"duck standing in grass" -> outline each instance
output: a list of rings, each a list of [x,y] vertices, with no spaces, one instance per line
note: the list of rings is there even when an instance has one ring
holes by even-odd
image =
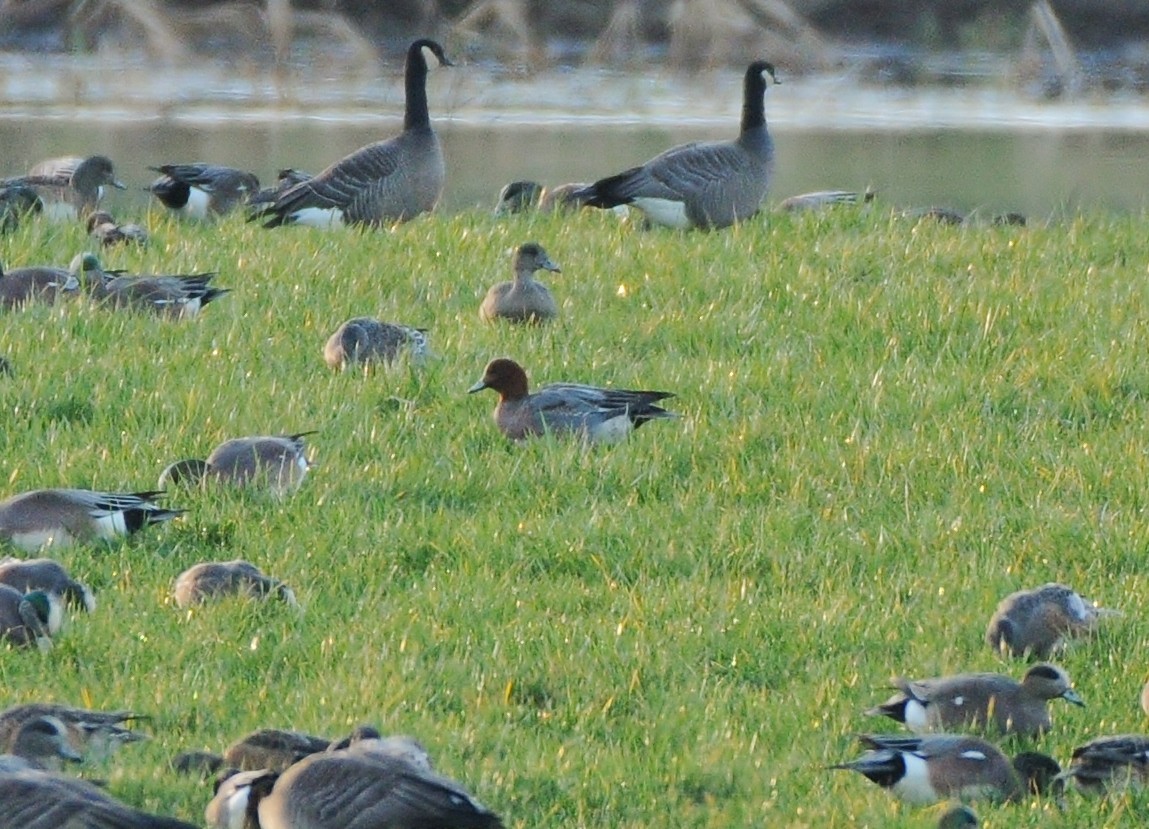
[[[512,264],[515,280],[498,283],[490,288],[480,306],[480,318],[486,321],[504,320],[516,323],[541,323],[555,318],[558,314],[558,308],[548,288],[534,279],[534,273],[540,269],[558,273],[562,271],[550,258],[542,246],[535,242],[529,242],[518,247],[514,254]]]
[[[271,228],[287,224],[303,224],[326,227],[348,224],[378,226],[409,220],[436,207],[444,187],[445,163],[440,142],[430,122],[426,90],[429,60],[439,65],[451,65],[440,44],[427,38],[412,42],[407,52],[405,71],[405,114],[403,131],[393,138],[365,146],[336,162],[320,173],[280,193],[272,203],[258,205],[249,217]]]
[[[650,222],[675,228],[722,228],[749,218],[757,213],[768,192],[774,163],[774,143],[767,129],[764,112],[764,96],[768,77],[776,82],[774,66],[766,61],[757,61],[749,65],[744,77],[741,129],[738,137],[730,141],[690,143],[671,148],[642,165],[603,179],[573,193],[571,198],[590,206],[609,209],[626,204],[642,210]]]
[[[669,392],[610,389],[578,384],[560,383],[547,385],[530,394],[526,371],[517,363],[505,357],[488,362],[482,379],[468,389],[469,394],[490,388],[498,393],[499,401],[494,412],[495,423],[506,437],[516,441],[547,434],[576,436],[589,443],[615,443],[651,420],[677,416],[656,404],[675,395]]]
[[[1011,762],[996,746],[978,737],[947,734],[934,734],[922,736],[859,735],[858,739],[868,751],[857,759],[829,767],[856,771],[902,800],[918,804],[932,804],[948,798],[968,799],[981,798],[1003,801],[1017,800],[1027,794],[1044,792],[1061,769],[1052,758],[1033,752],[1021,753]]]
[[[94,253],[82,253],[73,260],[73,269],[81,275],[89,295],[98,302],[116,308],[142,310],[175,319],[189,319],[195,317],[204,306],[227,293],[229,289],[217,288],[210,284],[217,274],[213,272],[194,274],[126,275],[119,271],[105,271]]]
[[[97,211],[88,216],[87,227],[90,237],[99,243],[103,247],[111,247],[124,244],[133,244],[139,246],[146,246],[148,242],[148,233],[146,229],[135,223],[122,224],[118,223],[111,214],[105,211]]]
[[[158,486],[198,485],[203,482],[220,483],[243,487],[249,486],[264,487],[276,495],[286,495],[298,489],[310,469],[303,438],[315,432],[308,432],[271,436],[250,436],[227,440],[216,447],[206,459],[184,459],[171,464],[162,471]]]
[[[1007,676],[991,673],[971,673],[919,680],[894,679],[894,684],[900,691],[885,703],[867,711],[872,716],[886,716],[904,724],[916,733],[963,728],[991,728],[1001,734],[1040,735],[1052,725],[1046,703],[1059,698],[1078,706],[1085,704],[1072,688],[1064,669],[1045,663],[1030,667],[1020,683]]]

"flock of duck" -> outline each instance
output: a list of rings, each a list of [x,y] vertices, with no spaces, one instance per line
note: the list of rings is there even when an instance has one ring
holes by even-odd
[[[1033,751],[1009,760],[996,745],[976,733],[1038,737],[1050,727],[1050,700],[1082,704],[1063,669],[1044,661],[1030,667],[1020,681],[993,673],[895,681],[897,695],[867,713],[901,722],[912,734],[862,734],[863,756],[832,767],[856,771],[910,803],[983,797],[1011,800],[1052,785],[1090,791],[1149,780],[1149,736],[1101,737],[1075,750],[1067,769]],[[410,737],[385,737],[366,726],[341,741],[269,729],[240,738],[220,756],[191,753],[173,760],[177,770],[221,775],[204,815],[212,827],[280,829],[502,826],[499,816],[476,801],[460,784],[435,772],[425,749]],[[240,208],[268,228],[291,224],[384,226],[434,210],[444,187],[443,153],[429,119],[425,82],[430,62],[451,65],[438,42],[422,39],[409,46],[405,67],[406,107],[402,133],[357,150],[314,176],[288,169],[266,190],[251,173],[206,163],[161,165],[150,192],[168,208],[188,216],[209,217]],[[517,181],[500,195],[500,209],[635,208],[651,223],[678,228],[723,228],[757,214],[767,194],[775,151],[764,119],[764,94],[773,65],[757,60],[745,72],[740,133],[734,140],[677,146],[630,170],[595,181],[552,188]],[[56,488],[23,492],[0,502],[0,539],[29,553],[141,531],[185,512],[158,504],[165,488],[209,484],[260,486],[282,495],[297,489],[307,473],[307,433],[229,439],[204,459],[179,460],[162,471],[156,490],[128,493]],[[141,738],[128,725],[137,715],[32,703],[0,711],[0,825],[36,829],[63,826],[187,828],[183,821],[142,813],[92,784],[63,774],[60,766]],[[592,442],[618,440],[648,421],[675,417],[661,405],[672,393],[555,383],[530,392],[526,370],[511,358],[491,360],[470,392],[492,389],[499,395],[493,418],[511,441],[550,434]],[[84,253],[67,268],[27,267],[0,273],[0,306],[16,307],[84,290],[97,302],[178,317],[192,316],[228,290],[211,286],[215,273],[135,276],[104,270],[94,254]],[[106,156],[49,160],[24,175],[0,181],[0,231],[38,214],[79,216],[102,245],[146,243],[146,229],[119,223],[97,207],[104,187],[123,187]],[[0,560],[0,634],[10,646],[48,648],[62,621],[63,605],[91,611],[96,599],[51,558]],[[1052,584],[1007,596],[991,619],[986,635],[989,645],[1013,656],[1047,659],[1071,637],[1090,635],[1107,612],[1063,585]],[[478,310],[484,320],[540,324],[557,317],[557,304],[535,273],[560,270],[540,244],[529,241],[513,255],[514,280],[492,286]],[[425,331],[368,317],[347,320],[326,342],[323,359],[334,368],[418,358],[427,351]],[[180,608],[231,593],[296,603],[292,589],[245,560],[199,563],[178,576],[173,594]],[[800,196],[793,209],[858,198],[856,194],[829,192]],[[942,817],[942,826],[977,825],[974,813],[962,804]]]

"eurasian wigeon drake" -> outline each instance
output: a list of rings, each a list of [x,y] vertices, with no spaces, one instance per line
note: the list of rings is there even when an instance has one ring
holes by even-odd
[[[1055,760],[1044,755],[1028,752],[1018,755],[1012,762],[992,743],[974,736],[942,734],[924,736],[860,735],[858,739],[869,750],[860,758],[829,767],[856,771],[902,800],[918,804],[932,804],[948,798],[967,799],[983,798],[1002,801],[1014,800],[1031,793],[1042,793],[1060,770]]]
[[[531,395],[525,370],[511,359],[499,358],[488,363],[481,380],[468,389],[469,394],[490,388],[498,393],[499,401],[494,412],[495,422],[504,435],[515,441],[546,434],[572,435],[589,442],[616,442],[624,438],[633,430],[652,420],[677,416],[655,404],[674,395],[668,392],[613,389],[566,383],[545,385]]]
[[[268,576],[250,562],[238,559],[225,562],[201,562],[183,571],[176,579],[173,592],[177,607],[184,608],[212,599],[235,595],[256,598],[279,598],[294,607],[298,605],[293,591],[280,580]]]
[[[104,492],[82,489],[42,489],[17,494],[0,502],[0,539],[32,553],[44,547],[58,547],[102,539],[108,540],[134,533],[150,525],[170,520],[182,514],[185,510],[163,508],[153,500],[164,493],[157,491],[130,493]]]
[[[1013,656],[1047,659],[1056,651],[1062,648],[1068,639],[1094,634],[1101,616],[1119,615],[1117,611],[1099,607],[1064,584],[1050,583],[1033,589],[1014,592],[1000,602],[988,625],[985,638],[990,647]]]
[[[203,483],[220,483],[244,487],[249,486],[265,488],[277,495],[285,495],[299,489],[311,466],[306,455],[306,446],[303,438],[315,432],[309,432],[272,436],[250,436],[230,439],[217,446],[206,459],[184,459],[168,465],[160,475],[158,486],[197,486]]]
[[[540,269],[558,273],[562,270],[551,259],[543,247],[535,242],[529,242],[517,247],[512,260],[514,280],[501,282],[491,287],[482,302],[479,311],[480,318],[486,321],[504,320],[516,323],[539,323],[558,317],[558,308],[548,288],[534,279],[534,273]]]
[[[900,692],[881,705],[866,711],[870,715],[882,715],[903,723],[916,733],[964,728],[988,728],[1001,734],[1038,735],[1051,726],[1047,703],[1058,698],[1079,706],[1085,704],[1072,688],[1064,669],[1043,662],[1030,668],[1019,682],[1007,676],[993,673],[970,673],[918,680],[895,679],[894,684]]]

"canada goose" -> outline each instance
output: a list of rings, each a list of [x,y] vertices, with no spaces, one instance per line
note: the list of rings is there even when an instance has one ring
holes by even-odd
[[[111,214],[105,211],[97,211],[88,216],[87,227],[90,237],[97,241],[104,247],[110,247],[121,244],[133,244],[143,246],[148,243],[148,231],[138,224],[120,224],[115,221]]]
[[[1007,676],[990,673],[971,673],[920,680],[895,679],[894,684],[900,691],[885,703],[866,712],[870,716],[882,715],[903,723],[916,733],[965,727],[990,728],[1002,734],[1036,735],[1046,731],[1051,725],[1047,702],[1059,698],[1079,706],[1085,705],[1072,688],[1067,674],[1059,667],[1042,663],[1029,668],[1020,683]]]
[[[118,271],[105,271],[93,253],[77,254],[73,262],[73,269],[82,275],[89,295],[98,302],[117,308],[138,309],[173,318],[189,319],[195,317],[203,307],[230,290],[213,287],[210,283],[217,274],[213,272],[183,275],[126,275]]]
[[[95,597],[87,586],[73,579],[61,564],[50,558],[42,558],[23,560],[7,557],[0,559],[0,582],[23,592],[38,590],[55,594],[74,606],[90,612],[94,611],[96,604]]]
[[[47,546],[62,546],[99,539],[109,539],[136,532],[149,525],[170,520],[182,514],[184,509],[163,509],[152,500],[163,492],[155,491],[132,493],[101,492],[81,489],[44,489],[20,493],[0,502],[0,539],[32,553]]]
[[[0,583],[0,640],[14,647],[29,647],[34,645],[41,651],[51,650],[52,638],[61,628],[63,618],[60,598],[42,591],[23,592]]]
[[[23,758],[32,768],[56,771],[66,762],[80,763],[83,756],[71,745],[65,725],[57,718],[49,715],[41,715],[29,719],[21,723],[12,736],[2,748],[8,754]]]
[[[115,178],[114,166],[110,159],[101,154],[87,157],[65,157],[49,159],[36,164],[26,176],[10,179],[0,183],[14,184],[32,187],[39,195],[43,203],[43,216],[53,220],[70,220],[93,211],[102,197],[104,186],[109,185],[118,189],[125,189],[125,185]]]
[[[194,825],[175,819],[146,813],[113,798],[99,787],[79,779],[38,770],[0,771],[0,826],[23,829],[198,829]]]
[[[51,717],[63,723],[67,731],[71,745],[90,759],[101,759],[108,756],[124,744],[146,740],[147,735],[129,728],[124,724],[143,718],[129,711],[99,711],[53,703],[27,703],[10,707],[0,711],[0,746],[10,740],[23,724],[40,717]]]
[[[76,274],[69,269],[45,266],[34,266],[14,269],[6,272],[0,266],[0,308],[15,308],[34,302],[53,304],[61,295],[76,292],[80,284]]]
[[[400,355],[406,354],[414,363],[420,361],[428,354],[428,341],[426,330],[366,317],[357,317],[344,322],[328,339],[324,348],[324,360],[331,369],[341,369],[351,365],[368,365],[393,363]]]
[[[774,148],[764,117],[764,97],[767,75],[776,82],[774,67],[766,61],[755,61],[745,72],[740,136],[732,141],[685,144],[669,149],[642,165],[600,180],[574,193],[573,197],[593,207],[607,208],[628,205],[641,209],[651,222],[676,228],[723,228],[756,214],[768,191],[773,166]]]
[[[43,209],[43,203],[35,189],[27,185],[18,184],[8,185],[0,184],[0,234],[11,232],[15,231],[26,217],[41,213]]]
[[[1135,734],[1128,734],[1096,738],[1074,749],[1070,763],[1058,778],[1062,785],[1069,781],[1080,791],[1087,794],[1101,794],[1112,791],[1143,788],[1149,781],[1149,737]]]
[[[1067,586],[1056,583],[1049,583],[1037,588],[1014,592],[1000,602],[988,625],[985,638],[991,648],[1019,657],[1027,656],[1045,660],[1062,647],[1067,639],[1093,634],[1101,616],[1119,615],[1117,611],[1098,607]]]
[[[520,365],[506,357],[489,362],[482,378],[467,391],[473,393],[490,388],[500,395],[494,414],[495,422],[505,436],[516,441],[543,434],[574,435],[588,442],[617,442],[650,420],[676,416],[655,404],[674,395],[668,392],[610,389],[578,384],[560,383],[545,385],[531,395],[526,373]]]
[[[433,827],[437,829],[492,829],[503,826],[500,817],[476,801],[460,784],[427,768],[423,750],[407,738],[362,741],[345,750],[312,755],[290,767],[277,779],[271,792],[257,804],[261,829],[374,829]]]
[[[543,269],[557,273],[562,271],[551,259],[543,247],[535,242],[528,242],[518,247],[513,255],[512,266],[515,280],[498,283],[490,288],[481,304],[479,312],[480,318],[486,321],[505,320],[511,322],[539,323],[555,318],[558,314],[558,308],[548,288],[534,279],[533,272]]]
[[[151,184],[149,190],[166,207],[179,215],[199,219],[224,215],[247,201],[259,192],[260,186],[258,178],[252,173],[231,167],[201,163],[167,164],[148,168],[162,175]]]
[[[442,65],[451,65],[440,45],[433,40],[421,39],[411,44],[407,52],[405,71],[406,108],[403,132],[391,139],[367,145],[333,164],[313,178],[298,184],[281,194],[272,204],[256,208],[250,218],[264,221],[264,228],[296,223],[326,227],[347,224],[378,226],[389,223],[406,221],[435,208],[443,190],[445,165],[440,143],[430,123],[426,92],[428,56]]]
[[[249,562],[238,559],[226,562],[204,562],[194,565],[181,573],[176,580],[173,593],[178,607],[186,608],[209,599],[231,595],[242,595],[258,598],[278,597],[295,608],[298,604],[293,591],[281,581],[267,576],[257,567]]]
[[[935,734],[926,736],[859,735],[858,739],[868,751],[860,758],[828,767],[856,771],[902,800],[926,805],[950,797],[963,799],[984,798],[996,800],[1015,800],[1027,794],[1044,792],[1060,770],[1054,759],[1032,752],[1021,753],[1011,762],[996,746],[980,738],[962,735]]]
[[[306,447],[303,438],[316,432],[308,432],[273,436],[252,436],[230,439],[217,446],[205,460],[187,459],[171,463],[161,474],[158,485],[161,489],[170,485],[198,485],[202,482],[230,484],[243,487],[247,486],[264,487],[277,495],[286,495],[298,489],[311,466],[306,456]]]

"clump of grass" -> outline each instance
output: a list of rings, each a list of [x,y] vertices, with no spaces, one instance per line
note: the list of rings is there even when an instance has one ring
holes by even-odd
[[[1146,322],[1149,312],[1144,218],[1086,214],[1061,227],[953,228],[901,220],[879,207],[817,215],[772,215],[720,233],[639,232],[598,214],[496,220],[479,212],[427,217],[387,233],[264,231],[234,219],[212,226],[159,224],[152,248],[107,253],[109,268],[217,270],[232,293],[185,323],[97,308],[82,300],[5,315],[0,347],[17,372],[0,380],[0,470],[6,493],[47,486],[149,489],[171,459],[200,455],[229,436],[310,430],[316,468],[294,498],[188,489],[168,496],[188,516],[123,543],[62,551],[57,555],[100,593],[97,612],[74,617],[51,654],[0,653],[5,702],[46,699],[151,713],[153,738],[96,770],[114,793],[139,805],[197,821],[211,792],[168,771],[167,760],[182,749],[219,749],[247,730],[274,725],[336,736],[363,722],[422,738],[441,766],[517,826],[922,825],[933,818],[896,804],[860,778],[822,770],[855,750],[849,735],[881,726],[862,717],[892,674],[927,675],[964,670],[1024,671],[984,647],[983,627],[1003,594],[1054,579],[1128,612],[1062,659],[1090,707],[1055,711],[1055,730],[1036,746],[1066,761],[1070,747],[1100,732],[1141,730],[1137,700],[1146,632],[1136,610],[1146,593]],[[618,448],[590,448],[554,441],[508,446],[490,420],[493,397],[465,394],[491,356],[519,359],[535,383],[566,380],[675,391],[678,420],[650,424]],[[550,327],[491,327],[476,317],[483,292],[506,274],[508,250],[527,239],[540,240],[564,267],[550,282],[563,316]],[[424,368],[332,373],[321,362],[322,343],[341,321],[367,314],[428,328],[436,356]],[[304,608],[230,601],[179,611],[169,596],[175,576],[194,561],[247,558],[294,587]],[[31,230],[0,240],[3,262],[66,261],[86,244],[81,230]],[[1126,803],[1068,800],[1064,821],[1121,826]],[[984,807],[990,824],[1039,825],[1054,812],[1044,800],[1031,807]]]

